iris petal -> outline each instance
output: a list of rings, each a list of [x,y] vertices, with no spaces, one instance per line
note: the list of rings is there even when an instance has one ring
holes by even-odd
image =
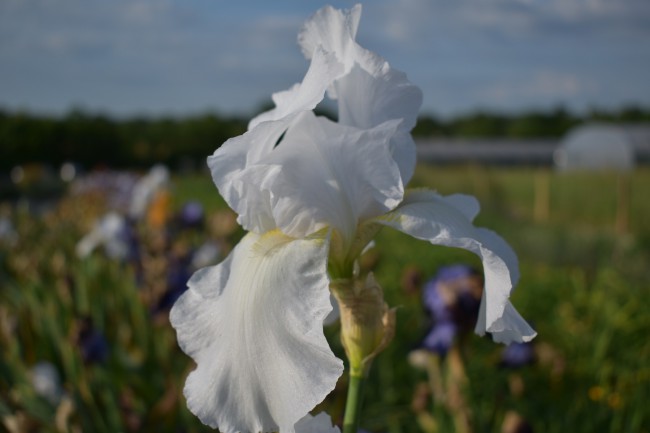
[[[276,223],[283,232],[295,237],[303,237],[327,225],[337,230],[350,241],[360,220],[380,215],[396,207],[402,199],[404,190],[397,167],[390,154],[389,141],[398,127],[399,121],[389,121],[374,128],[365,130],[343,126],[322,117],[317,117],[310,113],[304,113],[287,132],[283,140],[268,158],[267,163],[273,166],[282,166],[282,171],[275,176],[265,176],[266,181],[259,184],[260,188],[272,191],[272,208]]]
[[[184,391],[189,409],[206,424],[225,432],[291,431],[295,423],[305,415],[333,389],[343,369],[342,362],[333,355],[323,334],[323,321],[331,309],[326,271],[327,241],[322,236],[295,240],[275,230],[264,235],[248,234],[222,264],[198,270],[188,283],[189,288],[173,307],[170,317],[182,349],[196,361],[197,367],[188,377]]]
[[[314,416],[310,415],[309,414],[296,423],[295,428],[295,433],[340,433],[340,429],[332,424],[330,416],[323,412],[322,412]]]
[[[346,74],[335,82],[338,98],[339,123],[360,128],[370,128],[380,124],[390,119],[402,119],[398,133],[391,138],[391,151],[400,169],[401,176],[404,183],[408,183],[413,173],[416,157],[415,145],[409,132],[414,127],[422,101],[422,94],[419,88],[409,82],[405,74],[389,67],[385,61],[379,60],[386,65],[382,67],[376,67],[380,72],[374,75],[357,64]]]
[[[435,244],[466,249],[476,254],[482,259],[485,278],[485,288],[476,329],[477,334],[483,335],[486,331],[492,333],[494,340],[504,343],[530,341],[537,333],[521,318],[509,301],[510,292],[519,278],[518,265],[516,255],[503,239],[493,232],[473,226],[470,219],[477,212],[476,202],[472,197],[456,195],[449,199],[430,191],[419,190],[407,193],[403,202],[394,211],[376,219],[379,223],[393,227],[416,238],[428,241]]]
[[[343,74],[343,67],[333,53],[329,53],[319,48],[315,52],[308,70],[302,82],[285,91],[279,92],[273,94],[273,100],[276,106],[274,109],[261,114],[254,118],[249,123],[249,129],[252,129],[263,122],[271,120],[278,120],[295,113],[313,109],[323,100],[325,92],[332,81]]]
[[[338,53],[339,57],[344,59],[348,59],[347,66],[348,70],[354,60],[354,56],[351,51],[355,49],[355,44],[354,40],[357,32],[361,14],[362,5],[358,4],[349,10],[342,10],[336,9],[330,6],[325,6],[312,15],[304,24],[298,36],[298,41],[304,55],[307,59],[311,59],[320,45],[327,51]]]
[[[238,222],[247,230],[262,233],[276,228],[270,207],[269,191],[261,191],[257,185],[250,183],[250,167],[258,166],[266,159],[294,117],[287,117],[281,121],[273,122],[266,122],[240,136],[229,139],[208,158],[208,164],[214,182],[222,196],[228,204],[238,215]]]
[[[341,124],[363,128],[371,128],[391,119],[401,119],[400,131],[391,140],[391,150],[400,170],[403,182],[407,183],[411,178],[415,164],[415,146],[409,132],[415,125],[422,102],[422,94],[420,89],[408,81],[406,74],[393,68],[380,56],[360,46],[355,40],[362,7],[357,5],[349,10],[338,10],[327,6],[314,14],[303,26],[298,39],[304,54],[309,59],[317,55],[320,49],[333,53],[338,61],[344,66],[344,73],[331,78],[328,93],[331,98],[338,100],[338,119]]]

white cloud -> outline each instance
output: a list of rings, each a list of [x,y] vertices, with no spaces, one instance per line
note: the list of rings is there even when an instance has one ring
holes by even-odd
[[[387,28],[387,35],[401,42],[412,42],[421,39],[423,35],[433,36],[438,35],[479,37],[486,32],[494,32],[505,35],[518,36],[542,35],[549,30],[557,30],[594,33],[600,32],[617,33],[640,32],[650,36],[650,2],[646,0],[493,0],[489,1],[477,0],[387,0],[381,3],[377,17],[381,24],[378,28],[382,31]]]
[[[117,5],[117,16],[125,22],[129,22],[136,25],[155,25],[161,21],[169,19],[170,14],[174,13],[172,4],[167,0],[158,0],[154,2],[147,0],[131,0],[133,1]]]
[[[551,70],[535,71],[530,77],[523,77],[518,80],[500,80],[487,84],[480,94],[488,103],[495,105],[507,104],[513,101],[537,101],[545,105],[550,101],[561,101],[585,94],[593,92],[597,86],[590,77],[581,77],[575,74]]]
[[[296,36],[302,21],[321,5],[314,0],[276,4],[252,1],[245,4],[215,0],[174,1],[170,0],[114,0],[89,3],[85,0],[0,0],[0,105],[65,108],[73,104],[108,107],[123,111],[152,110],[199,110],[209,106],[242,112],[251,109],[273,92],[289,87],[301,78],[308,66],[297,47]],[[613,104],[635,97],[650,104],[650,90],[641,71],[650,70],[650,0],[373,0],[366,2],[359,31],[360,41],[409,75],[424,91],[426,108],[437,111],[472,109],[476,104],[515,107],[559,99],[583,103],[594,98]],[[339,6],[350,7],[354,1],[338,0]]]

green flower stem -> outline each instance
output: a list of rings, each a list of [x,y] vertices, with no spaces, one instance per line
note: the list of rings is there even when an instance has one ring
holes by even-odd
[[[364,387],[365,381],[365,377],[361,375],[350,375],[349,379],[347,399],[343,425],[343,433],[357,433],[359,427],[362,404]]]
[[[339,304],[341,321],[341,338],[349,363],[349,376],[348,393],[344,418],[343,433],[357,433],[360,417],[363,395],[363,386],[373,359],[382,351],[391,340],[394,334],[395,311],[388,308],[383,299],[382,289],[370,273],[364,280],[358,279],[333,279],[329,285]]]

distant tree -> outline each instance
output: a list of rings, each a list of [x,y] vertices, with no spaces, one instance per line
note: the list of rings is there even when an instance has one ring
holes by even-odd
[[[485,112],[477,112],[467,115],[458,117],[450,122],[449,126],[451,135],[469,138],[494,137],[502,137],[506,135],[508,121],[507,116]]]
[[[629,105],[617,110],[606,110],[596,107],[592,108],[585,117],[585,120],[590,121],[612,122],[635,123],[645,123],[650,122],[650,109],[634,105]]]
[[[59,164],[65,161],[73,161],[88,167],[95,165],[118,166],[128,161],[128,155],[123,155],[123,149],[115,122],[102,115],[90,115],[75,109],[67,115],[58,125],[58,133],[46,138],[47,146],[53,149],[51,156],[45,161]]]
[[[512,118],[508,124],[506,136],[516,138],[546,138],[559,137],[563,135],[572,127],[581,120],[571,115],[563,107],[559,107],[550,112],[532,111]]]
[[[430,137],[443,136],[447,135],[448,131],[446,125],[431,114],[426,114],[419,117],[416,125],[412,131],[412,134],[417,137]]]
[[[622,109],[619,113],[618,120],[622,122],[638,123],[645,122],[650,122],[650,110],[645,110],[638,106],[627,106]]]

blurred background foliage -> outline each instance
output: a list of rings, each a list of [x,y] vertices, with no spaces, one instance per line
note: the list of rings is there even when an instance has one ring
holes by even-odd
[[[183,382],[194,363],[179,350],[167,313],[191,271],[187,263],[205,241],[214,242],[222,259],[243,234],[207,175],[174,175],[169,191],[170,199],[157,208],[158,219],[147,219],[132,225],[139,248],[138,259],[111,260],[101,249],[82,259],[75,254],[76,244],[111,207],[106,191],[75,188],[74,183],[63,188],[59,198],[42,207],[24,201],[0,206],[0,215],[9,229],[0,241],[0,427],[13,432],[105,432],[128,431],[186,432],[211,431],[187,411],[182,395]],[[537,328],[533,362],[513,368],[502,364],[503,346],[471,334],[457,346],[466,379],[460,385],[474,432],[504,431],[511,424],[537,432],[650,432],[650,366],[650,314],[650,231],[649,170],[644,167],[629,173],[583,172],[560,174],[545,168],[488,168],[476,165],[439,167],[420,165],[411,186],[428,186],[441,192],[474,194],[483,206],[475,224],[498,231],[519,254],[522,278],[512,297],[517,309]],[[363,271],[374,270],[390,305],[398,307],[396,336],[390,347],[375,360],[367,388],[362,427],[369,432],[459,432],[453,413],[433,397],[429,374],[412,357],[432,323],[421,302],[421,287],[441,266],[463,262],[480,269],[480,260],[463,250],[436,247],[384,229],[362,263]],[[343,376],[334,392],[316,409],[328,411],[336,422],[342,418],[347,377]],[[202,218],[193,224],[182,223],[186,203],[201,203]],[[325,331],[336,354],[343,356],[336,324]],[[447,359],[430,358],[448,378],[455,365]]]
[[[204,158],[229,138],[245,132],[248,118],[223,116],[215,113],[178,118],[174,117],[122,119],[75,110],[62,117],[58,117],[0,110],[0,170],[7,170],[18,164],[45,163],[57,166],[70,160],[88,169],[99,166],[144,168],[156,163],[163,163],[175,169],[203,167]],[[631,106],[615,111],[594,110],[582,115],[574,114],[561,107],[547,111],[534,111],[517,114],[504,114],[482,111],[447,119],[426,115],[421,116],[413,132],[414,137],[495,138],[559,138],[575,125],[589,121],[600,121],[632,123],[650,122],[650,109]],[[330,115],[325,110],[321,114]]]

